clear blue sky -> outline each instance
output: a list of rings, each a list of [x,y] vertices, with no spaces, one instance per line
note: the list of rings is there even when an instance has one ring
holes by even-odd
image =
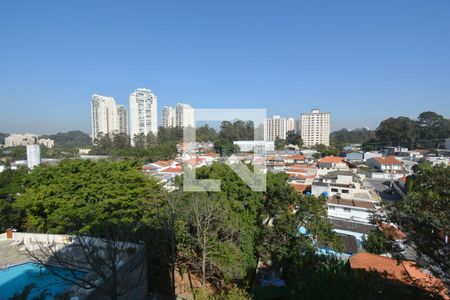
[[[269,113],[296,117],[314,107],[331,112],[333,129],[368,126],[374,129],[385,117],[403,115],[415,118],[421,111],[432,110],[450,117],[450,4],[449,0],[305,1],[224,0],[186,1],[101,1],[95,0],[59,1],[36,1],[2,0],[0,6],[0,132],[21,132],[50,133],[78,129],[90,133],[90,98],[93,93],[114,96],[117,102],[128,105],[128,96],[136,87],[148,87],[158,95],[159,107],[184,102],[200,108],[228,107],[267,108]]]

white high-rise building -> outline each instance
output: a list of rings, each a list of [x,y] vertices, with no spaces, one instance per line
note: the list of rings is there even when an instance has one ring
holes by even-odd
[[[286,128],[287,134],[295,134],[296,132],[296,126],[295,121],[297,121],[293,118],[287,118],[286,121]]]
[[[39,166],[41,162],[40,153],[40,146],[36,144],[31,144],[33,145],[26,145],[27,157],[27,166],[29,169],[33,169],[35,166]]]
[[[179,127],[185,128],[186,127],[195,127],[194,116],[194,110],[190,105],[181,103],[178,103],[175,108],[176,126]]]
[[[317,109],[312,109],[310,113],[303,113],[301,116],[301,137],[305,146],[309,147],[314,145],[321,144],[329,146],[330,142],[329,143],[330,131],[331,117],[330,113],[324,113]]]
[[[164,128],[175,127],[176,127],[176,115],[175,110],[173,107],[165,106],[162,111],[162,125]]]
[[[287,129],[287,123],[286,118],[282,118],[279,116],[275,115],[271,118],[266,118],[264,124],[264,140],[267,141],[274,141],[277,137],[281,139],[286,139]]]
[[[118,123],[117,110],[116,103],[113,97],[97,95],[95,93],[92,97],[91,106],[92,128],[92,138],[94,142],[101,133],[102,135],[111,134],[118,131]]]
[[[138,88],[131,94],[129,99],[130,103],[130,136],[132,142],[135,135],[142,133],[147,134],[151,131],[156,137],[158,128],[157,109],[157,97],[151,90],[143,88]]]
[[[117,105],[117,114],[118,122],[117,120],[118,128],[118,132],[127,134],[129,133],[128,122],[128,111],[124,105]]]

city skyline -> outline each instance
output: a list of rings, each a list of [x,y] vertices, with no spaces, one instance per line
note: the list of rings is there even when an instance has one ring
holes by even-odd
[[[448,59],[450,22],[446,13],[450,8],[448,0],[425,3],[421,1],[378,1],[372,4],[353,1],[323,5],[288,0],[281,5],[262,1],[232,2],[214,4],[203,1],[184,3],[167,2],[151,4],[141,1],[112,5],[105,1],[52,4],[45,1],[23,5],[16,2],[1,2],[0,7],[0,34],[5,42],[0,53],[2,65],[0,72],[0,99],[3,110],[9,112],[0,119],[0,132],[33,132],[45,134],[75,130],[90,132],[89,108],[85,104],[92,94],[113,95],[118,103],[127,103],[128,96],[136,87],[143,86],[152,89],[158,97],[160,107],[173,105],[178,102],[188,103],[197,108],[267,108],[269,114],[298,118],[301,113],[316,107],[333,113],[332,129],[365,127],[376,128],[380,121],[391,116],[404,116],[414,118],[422,111],[434,111],[448,118],[450,114],[450,63]],[[147,17],[146,11],[153,11],[152,18]],[[353,118],[347,117],[350,110]]]

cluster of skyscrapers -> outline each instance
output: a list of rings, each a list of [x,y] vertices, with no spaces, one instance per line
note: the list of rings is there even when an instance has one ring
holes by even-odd
[[[92,134],[92,140],[95,141],[100,135],[124,133],[129,134],[132,138],[139,134],[145,134],[152,133],[156,136],[158,129],[157,96],[151,90],[144,88],[138,88],[129,95],[129,106],[130,110],[129,115],[126,107],[123,105],[118,105],[113,97],[97,95],[92,95],[91,108]],[[167,106],[163,108],[162,127],[194,127],[194,110],[189,104],[178,103],[175,108]]]
[[[162,111],[162,126],[166,128],[171,127],[195,127],[194,113],[194,109],[190,105],[182,103],[178,103],[175,107],[165,106]]]
[[[330,126],[331,118],[330,113],[321,112],[317,109],[313,109],[310,113],[302,113],[299,119],[291,118],[283,118],[279,116],[272,116],[272,118],[266,118],[264,126],[264,141],[273,141],[277,138],[286,139],[289,134],[297,134],[301,133],[301,137],[303,141],[303,145],[307,147],[313,146],[319,144],[329,146]]]
[[[139,134],[145,134],[152,133],[157,136],[158,128],[157,97],[151,90],[144,88],[138,88],[129,95],[129,115],[125,105],[118,105],[113,97],[93,94],[92,99],[92,138],[94,142],[100,135],[120,133],[129,134],[132,139]],[[319,144],[329,145],[330,127],[331,118],[330,113],[321,112],[317,109],[312,109],[310,112],[301,114],[300,118],[284,118],[279,116],[275,116],[265,119],[264,128],[264,141],[275,141],[276,138],[285,139],[291,134],[300,134],[303,141],[303,145],[307,147]],[[177,103],[175,107],[165,106],[162,110],[162,126],[166,128],[177,127],[195,127],[194,110],[190,105],[182,103]]]

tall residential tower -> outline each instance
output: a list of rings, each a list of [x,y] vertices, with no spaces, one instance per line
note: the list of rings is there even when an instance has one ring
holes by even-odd
[[[162,110],[162,125],[164,128],[175,127],[176,125],[176,117],[175,110],[173,107],[165,106]]]
[[[190,127],[195,127],[194,113],[194,109],[190,105],[182,103],[177,103],[176,107],[165,106],[162,111],[163,116],[162,117],[162,126],[166,128],[169,127],[183,127],[181,128]]]
[[[118,127],[118,132],[120,133],[129,134],[128,121],[128,111],[124,105],[117,105],[117,109]]]
[[[301,137],[305,146],[309,147],[314,145],[321,144],[329,146],[330,128],[331,117],[330,113],[324,113],[317,109],[312,109],[310,113],[303,113],[301,116]]]
[[[92,133],[92,140],[95,141],[101,133],[104,135],[108,134],[112,135],[113,133],[118,131],[118,125],[117,110],[116,103],[113,97],[97,95],[95,93],[92,97],[91,106]]]
[[[176,126],[179,127],[185,128],[186,127],[195,127],[194,120],[194,110],[190,105],[182,103],[177,103],[175,110]]]
[[[286,118],[282,118],[279,116],[274,115],[272,118],[267,118],[265,119],[264,128],[264,140],[267,141],[274,141],[277,137],[281,139],[286,139],[287,129],[287,122]]]
[[[146,134],[152,132],[156,137],[158,128],[157,119],[157,97],[151,90],[143,88],[139,88],[132,92],[129,98],[130,104],[130,137],[132,142],[134,137],[134,136],[141,133]]]

